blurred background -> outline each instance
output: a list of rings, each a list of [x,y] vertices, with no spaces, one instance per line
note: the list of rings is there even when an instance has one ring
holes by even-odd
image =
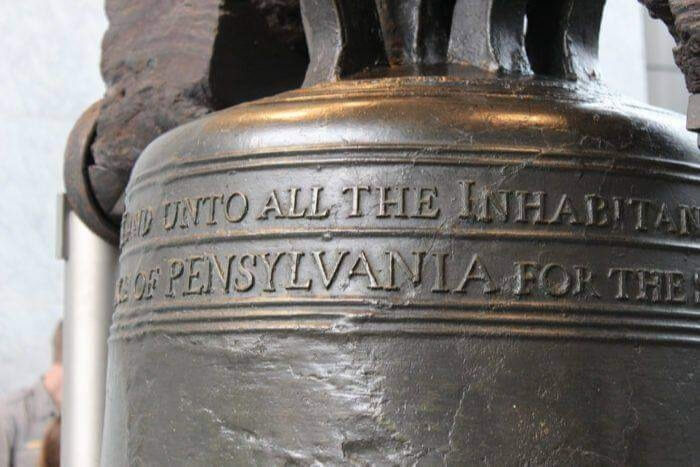
[[[56,256],[56,198],[62,187],[63,150],[68,133],[83,110],[103,95],[104,87],[99,70],[101,37],[107,25],[102,0],[1,0],[0,5],[0,48],[4,62],[0,68],[0,246],[0,352],[0,395],[34,382],[50,362],[50,337],[62,312],[62,263]],[[635,0],[608,0],[601,35],[600,55],[602,79],[616,91],[641,101],[685,113],[687,98],[683,77],[673,62],[671,38],[662,23],[651,19]]]

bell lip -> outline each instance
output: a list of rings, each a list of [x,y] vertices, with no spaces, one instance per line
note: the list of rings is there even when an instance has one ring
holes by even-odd
[[[335,82],[287,92],[219,111],[169,131],[150,143],[135,165],[126,191],[128,196],[133,187],[176,166],[192,165],[218,157],[233,158],[304,151],[315,152],[337,147],[423,148],[427,151],[446,147],[465,153],[490,149],[494,152],[529,152],[600,156],[616,160],[631,156],[642,161],[646,160],[678,162],[700,172],[700,156],[694,134],[686,130],[684,115],[644,104],[616,94],[599,83],[585,83],[553,79],[503,77],[498,79],[412,76]],[[540,139],[531,139],[536,132]],[[489,137],[484,139],[485,128]]]

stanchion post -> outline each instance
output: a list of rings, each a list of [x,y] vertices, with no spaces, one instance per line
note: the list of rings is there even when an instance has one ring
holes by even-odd
[[[105,395],[105,380],[107,356],[107,341],[113,305],[112,301],[115,279],[118,250],[88,228],[68,206],[63,195],[59,201],[59,253],[65,260],[65,274],[63,342],[64,378],[61,436],[61,464],[66,466],[99,467]]]

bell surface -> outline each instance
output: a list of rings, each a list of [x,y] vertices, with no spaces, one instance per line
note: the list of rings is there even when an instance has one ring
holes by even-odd
[[[693,464],[700,453],[700,385],[697,379],[700,336],[700,166],[694,137],[684,129],[682,117],[613,96],[594,77],[602,1],[568,1],[572,8],[542,12],[524,2],[309,0],[301,2],[312,60],[304,88],[231,108],[175,129],[153,142],[139,159],[130,180],[122,224],[120,270],[110,345],[103,465],[509,465],[516,464],[633,465]]]

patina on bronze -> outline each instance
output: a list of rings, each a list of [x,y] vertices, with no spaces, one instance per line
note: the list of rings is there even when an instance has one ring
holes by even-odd
[[[111,341],[104,455],[104,465],[519,464],[692,464],[700,451],[698,360],[700,293],[700,167],[694,137],[684,130],[682,117],[611,96],[596,80],[597,37],[604,1],[477,1],[305,0],[301,2],[311,60],[303,89],[228,109],[175,129],[153,142],[139,159],[129,183],[121,235],[122,252]]]

